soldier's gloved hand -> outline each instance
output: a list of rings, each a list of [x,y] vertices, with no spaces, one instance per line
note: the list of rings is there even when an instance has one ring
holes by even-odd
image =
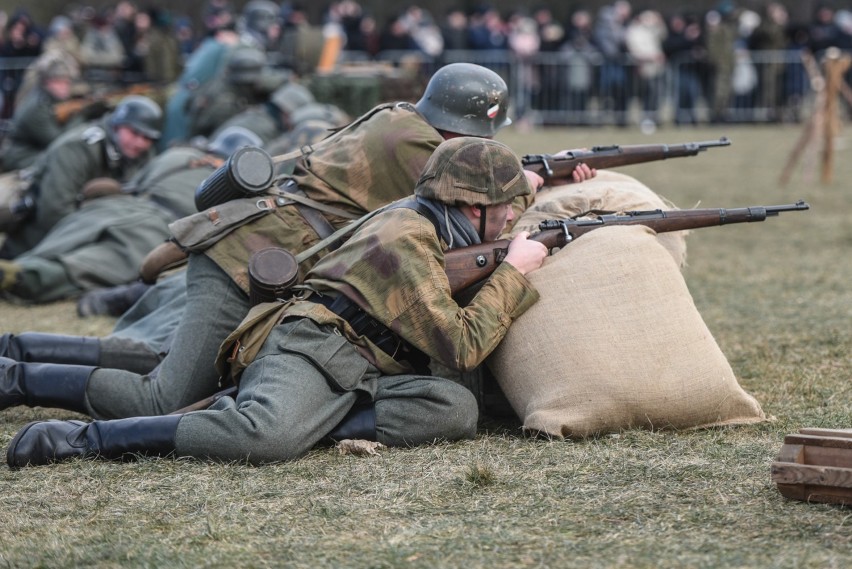
[[[543,244],[536,241],[529,240],[529,231],[522,231],[511,240],[504,262],[508,263],[515,267],[521,274],[526,275],[527,273],[540,267],[548,253],[547,249]]]

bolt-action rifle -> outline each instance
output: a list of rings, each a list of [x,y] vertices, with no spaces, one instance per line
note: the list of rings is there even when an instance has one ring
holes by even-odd
[[[693,229],[735,223],[763,221],[769,217],[778,216],[781,212],[809,210],[809,204],[801,200],[794,204],[774,206],[759,206],[730,209],[710,208],[704,209],[631,211],[620,214],[608,214],[593,218],[558,220],[548,220],[541,223],[538,232],[531,235],[530,239],[543,243],[549,250],[562,247],[590,231],[604,227],[627,225],[644,225],[659,233]],[[453,294],[463,291],[488,277],[505,258],[510,241],[506,239],[450,250],[445,253],[445,269]]]
[[[617,225],[644,225],[659,233],[722,225],[733,223],[764,221],[768,217],[778,216],[781,212],[809,210],[809,205],[800,199],[796,204],[773,206],[760,206],[731,209],[654,210],[650,211],[631,211],[620,214],[607,214],[591,219],[548,220],[540,223],[540,230],[529,238],[543,243],[549,250],[562,247],[592,230]],[[451,250],[445,253],[445,269],[453,296],[485,280],[503,260],[508,252],[509,240],[505,239]],[[224,396],[236,396],[237,387],[231,386],[205,399],[173,412],[179,414],[207,408]]]
[[[524,169],[532,171],[543,177],[547,185],[556,185],[573,182],[571,175],[578,164],[585,163],[591,168],[603,169],[680,157],[694,156],[710,148],[731,145],[730,139],[722,136],[719,140],[669,145],[663,144],[595,146],[590,150],[578,150],[555,154],[532,154],[523,156],[521,161]]]

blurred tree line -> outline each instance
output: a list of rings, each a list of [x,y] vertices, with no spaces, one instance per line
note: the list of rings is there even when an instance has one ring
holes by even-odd
[[[518,2],[514,0],[440,0],[392,2],[385,0],[358,0],[365,10],[375,15],[380,25],[392,14],[410,4],[418,5],[429,10],[438,21],[450,7],[459,7],[468,10],[487,3],[505,13],[519,8]],[[64,12],[72,5],[90,5],[97,8],[114,6],[118,0],[92,0],[81,2],[69,2],[65,0],[39,0],[35,2],[16,0],[0,0],[0,9],[11,15],[18,7],[28,10],[37,23],[46,27],[54,16]],[[720,0],[691,0],[686,7],[683,0],[631,0],[635,12],[647,8],[658,10],[665,14],[686,10],[697,12],[703,12],[715,7]],[[152,7],[165,8],[175,16],[188,16],[200,25],[200,13],[207,0],[182,0],[178,2],[168,2],[161,0],[134,0],[140,8]],[[580,2],[566,2],[554,0],[537,0],[525,6],[530,9],[540,6],[548,6],[558,20],[565,21],[573,10],[582,7],[595,11],[601,6],[611,3],[611,0],[584,0]],[[816,6],[826,0],[782,0],[781,3],[787,7],[794,22],[809,22]],[[308,13],[313,23],[320,23],[322,14],[331,0],[314,1],[296,0]],[[760,12],[768,0],[735,0],[735,5]],[[232,5],[239,10],[249,0],[231,0]],[[836,8],[848,7],[848,2],[836,1]]]

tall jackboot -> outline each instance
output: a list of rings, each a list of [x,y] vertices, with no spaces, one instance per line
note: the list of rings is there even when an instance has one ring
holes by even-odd
[[[166,415],[91,422],[54,420],[32,422],[24,426],[13,438],[7,451],[7,465],[13,469],[28,466],[44,465],[78,457],[112,459],[132,459],[134,455],[165,456],[175,451],[175,439],[178,423],[183,415]]]
[[[82,413],[88,413],[85,404],[85,394],[88,380],[95,367],[57,364],[20,362],[7,358],[0,357],[0,410],[17,405],[51,407],[64,409]]]
[[[351,409],[340,423],[328,434],[326,438],[336,441],[347,439],[356,439],[372,441],[377,441],[375,404],[371,402],[370,403],[357,405]]]
[[[95,366],[99,365],[100,355],[100,342],[98,338],[82,336],[73,336],[32,332],[27,332],[18,335],[8,334],[0,335],[0,357],[8,358],[21,362],[35,362]]]

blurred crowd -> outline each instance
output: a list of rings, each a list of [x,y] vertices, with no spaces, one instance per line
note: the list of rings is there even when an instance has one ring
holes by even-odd
[[[311,22],[300,2],[252,0],[237,12],[228,0],[209,0],[203,10],[200,30],[180,9],[146,8],[143,3],[124,0],[100,10],[75,4],[46,24],[33,21],[24,7],[9,14],[0,11],[0,56],[7,62],[0,66],[0,87],[4,99],[3,118],[10,117],[25,70],[14,64],[15,58],[31,59],[51,50],[63,51],[91,78],[168,84],[176,81],[192,55],[223,27],[231,27],[243,42],[265,51],[269,64],[304,76],[316,68],[331,38],[338,38],[341,60],[389,60],[396,63],[413,57],[424,65],[424,77],[453,55],[493,67],[519,86],[515,112],[520,116],[527,110],[585,110],[596,95],[621,124],[626,121],[627,105],[638,97],[645,121],[657,122],[665,77],[674,77],[675,121],[680,124],[697,123],[695,108],[700,99],[706,102],[711,122],[731,121],[732,108],[760,106],[769,120],[782,120],[784,110],[795,112],[807,87],[798,54],[805,52],[819,56],[829,47],[852,50],[852,11],[823,4],[817,7],[810,22],[792,23],[784,4],[768,1],[758,11],[738,6],[734,0],[722,0],[711,10],[700,13],[689,8],[668,15],[652,10],[635,10],[628,0],[617,0],[594,12],[579,7],[564,21],[557,20],[548,7],[519,8],[503,14],[485,2],[472,10],[454,9],[435,15],[426,8],[409,3],[382,23],[354,0],[330,1],[321,21]]]

